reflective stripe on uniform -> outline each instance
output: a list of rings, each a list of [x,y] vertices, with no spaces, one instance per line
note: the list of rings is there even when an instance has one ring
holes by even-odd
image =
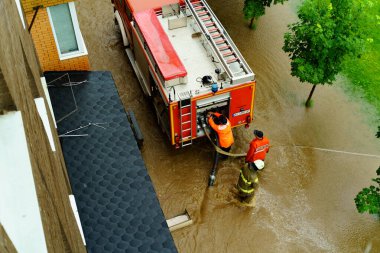
[[[241,191],[245,193],[249,194],[253,192],[254,192],[254,188],[247,190],[240,187],[240,185],[238,185],[239,191]]]
[[[229,124],[229,122],[226,123],[228,124],[222,125],[218,125],[218,129],[221,130],[222,130],[226,129]]]
[[[246,179],[243,174],[242,169],[240,172],[240,176],[244,183],[248,184],[249,185],[253,184],[252,183],[252,182]]]
[[[266,151],[264,150],[270,147],[268,146],[270,145],[267,144],[257,147],[254,153],[255,154],[259,153],[263,151]]]

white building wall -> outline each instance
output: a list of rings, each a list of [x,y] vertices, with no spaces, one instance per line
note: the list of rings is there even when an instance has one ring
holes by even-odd
[[[19,253],[27,253],[34,252],[45,253],[47,250],[39,208],[28,150],[23,124],[21,112],[11,112],[0,116],[0,221],[14,245]]]

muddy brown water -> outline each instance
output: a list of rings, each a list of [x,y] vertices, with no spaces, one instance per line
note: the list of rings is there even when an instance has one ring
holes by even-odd
[[[234,185],[238,177],[241,160],[231,159],[220,163],[215,187],[207,188],[207,181],[212,162],[212,149],[206,140],[201,140],[191,147],[180,150],[173,149],[155,122],[154,112],[148,100],[143,97],[141,89],[120,43],[120,36],[114,22],[110,0],[81,0],[76,3],[82,32],[89,52],[90,63],[93,70],[111,70],[124,105],[134,110],[145,138],[142,154],[166,218],[171,218],[187,209],[194,221],[193,225],[174,232],[173,237],[179,252],[364,252],[366,248],[374,252],[380,252],[380,221],[370,215],[357,213],[353,199],[360,189],[370,184],[370,179],[375,176],[375,170],[380,164],[380,158],[374,157],[358,156],[293,147],[293,144],[380,155],[380,141],[374,137],[378,116],[359,100],[351,98],[343,90],[345,80],[341,78],[334,86],[317,87],[314,97],[314,107],[306,110],[303,104],[311,87],[290,76],[289,60],[281,49],[286,25],[296,20],[295,2],[269,8],[266,15],[259,20],[256,31],[249,30],[241,14],[243,1],[209,0],[210,4],[257,76],[257,90],[255,104],[255,119],[249,129],[235,129],[235,142],[232,152],[245,152],[256,128],[263,130],[274,146],[268,155],[266,167],[260,176],[260,188],[257,194],[257,203],[254,209],[239,206],[235,199]]]

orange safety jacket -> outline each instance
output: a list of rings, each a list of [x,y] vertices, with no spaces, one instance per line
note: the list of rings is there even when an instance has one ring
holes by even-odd
[[[249,150],[247,153],[246,158],[246,162],[253,162],[257,160],[264,160],[266,156],[267,152],[269,152],[269,140],[265,137],[261,138],[263,139],[256,138],[252,141],[251,141]]]
[[[217,132],[218,136],[219,142],[220,147],[227,148],[231,146],[234,142],[233,134],[232,133],[231,124],[227,117],[227,123],[224,125],[217,125],[214,121],[212,117],[210,117],[208,121],[213,130]],[[213,114],[218,117],[222,114],[218,113],[213,113]]]

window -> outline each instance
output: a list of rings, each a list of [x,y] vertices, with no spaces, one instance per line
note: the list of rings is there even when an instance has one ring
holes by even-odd
[[[52,28],[60,59],[63,60],[76,57],[82,56],[87,54],[87,50],[84,44],[83,38],[79,28],[78,20],[76,15],[75,6],[73,2],[69,2],[71,3],[62,4],[46,8],[48,9],[49,18]]]

